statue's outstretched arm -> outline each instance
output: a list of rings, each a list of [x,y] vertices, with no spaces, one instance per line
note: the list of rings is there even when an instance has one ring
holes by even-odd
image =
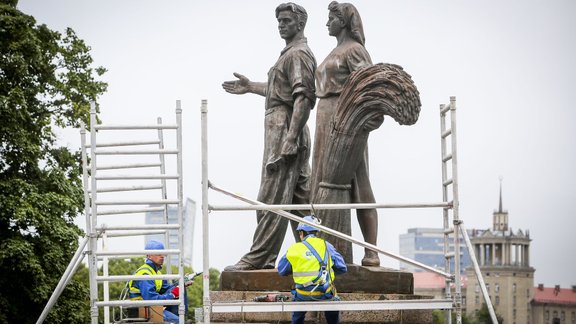
[[[237,94],[254,93],[262,96],[266,96],[266,83],[262,82],[254,82],[249,80],[248,78],[241,74],[234,72],[234,76],[238,78],[238,80],[234,80],[228,81],[223,82],[222,86],[225,91],[232,94]]]

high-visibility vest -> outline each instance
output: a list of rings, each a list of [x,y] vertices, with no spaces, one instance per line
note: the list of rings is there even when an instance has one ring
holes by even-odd
[[[148,264],[143,264],[135,273],[135,275],[160,275],[162,274],[160,270],[156,271]],[[133,296],[136,294],[139,296],[135,297],[130,298],[134,300],[142,299],[141,292],[139,288],[134,285],[134,280],[130,280],[129,284],[130,290],[130,295]],[[157,292],[161,292],[160,291],[162,287],[162,279],[153,280],[155,281],[155,288]]]
[[[327,289],[321,287],[317,287],[323,270],[328,271],[325,279],[331,283],[334,279],[334,272],[332,268],[333,263],[330,254],[327,250],[326,242],[322,239],[312,236],[304,239],[318,254],[324,265],[323,269],[321,264],[318,259],[310,249],[302,242],[297,243],[291,246],[288,250],[286,256],[292,266],[294,282],[298,291],[305,290],[314,290],[315,293],[325,293],[331,290],[332,285],[326,285]]]

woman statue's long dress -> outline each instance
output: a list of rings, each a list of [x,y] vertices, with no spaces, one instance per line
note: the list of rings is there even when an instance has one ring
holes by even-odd
[[[333,2],[329,6],[329,19],[327,24],[330,35],[337,38],[337,46],[326,58],[316,71],[317,93],[318,98],[315,139],[313,156],[311,199],[313,203],[373,203],[375,200],[369,180],[368,167],[367,141],[369,132],[379,127],[382,123],[385,115],[391,116],[401,124],[412,124],[416,122],[420,109],[419,94],[410,77],[398,66],[390,64],[382,64],[372,65],[370,57],[364,46],[364,38],[361,19],[355,7],[350,4]],[[322,220],[322,224],[345,234],[351,235],[350,209],[341,210],[319,210],[315,213]],[[376,246],[378,226],[378,217],[375,209],[357,209],[357,216],[364,240]],[[353,263],[351,243],[331,236],[330,240],[348,263]],[[361,265],[377,267],[380,263],[377,253],[367,248]]]
[[[337,45],[319,66],[316,72],[316,84],[318,101],[317,108],[315,138],[312,164],[311,199],[313,203],[317,203],[314,197],[321,184],[321,178],[323,169],[322,158],[325,153],[331,130],[331,122],[336,110],[337,104],[344,85],[353,71],[372,65],[371,57],[364,46],[364,36],[361,18],[353,5],[346,3],[338,3],[334,1],[329,6],[329,18],[327,24],[329,35],[337,38]],[[348,201],[370,203],[375,202],[368,175],[368,157],[366,149],[357,156],[342,156],[336,158],[345,159],[350,158],[361,159],[358,168],[346,184],[341,190],[343,195],[350,195]],[[376,245],[378,224],[378,215],[375,209],[357,210],[357,216],[362,233],[366,242]],[[333,210],[326,213],[320,211],[319,216],[323,215],[323,225],[347,234],[351,234],[350,210]],[[330,238],[347,263],[352,263],[352,247],[350,242],[335,238]],[[369,266],[378,266],[380,262],[377,253],[367,249],[361,264]]]

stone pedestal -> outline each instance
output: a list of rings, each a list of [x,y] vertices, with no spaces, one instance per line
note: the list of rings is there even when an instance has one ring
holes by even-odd
[[[413,295],[413,273],[380,267],[367,267],[350,264],[346,274],[338,276],[335,282],[338,294],[343,301],[382,300],[409,300],[431,298]],[[255,296],[261,296],[270,293],[281,293],[285,295],[290,295],[290,291],[293,287],[293,281],[291,276],[283,277],[278,274],[276,269],[268,269],[264,270],[244,271],[225,271],[221,273],[221,291],[211,292],[211,302],[253,301]],[[384,311],[341,311],[341,323],[432,323],[432,310],[386,310]],[[287,312],[269,313],[213,313],[210,321],[219,322],[268,323],[291,323],[291,313]],[[306,323],[325,323],[323,312],[307,312]]]
[[[413,294],[413,273],[380,267],[368,267],[350,264],[347,273],[336,277],[335,283],[338,292],[359,293],[392,294]],[[283,277],[279,275],[276,269],[266,269],[264,270],[240,271],[225,271],[221,273],[220,281],[221,291],[290,291],[293,287],[293,281],[291,276]]]

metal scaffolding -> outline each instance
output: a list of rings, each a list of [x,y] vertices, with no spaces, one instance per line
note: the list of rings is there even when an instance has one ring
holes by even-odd
[[[283,205],[267,205],[233,193],[214,185],[208,178],[208,155],[207,136],[208,114],[207,101],[202,99],[201,110],[202,136],[202,197],[203,229],[203,272],[209,273],[209,212],[231,210],[268,210],[286,218],[314,226],[327,233],[392,258],[441,275],[446,279],[445,299],[406,301],[375,301],[302,302],[261,303],[247,302],[211,302],[209,292],[209,278],[205,275],[203,285],[203,306],[204,324],[210,323],[210,314],[222,312],[264,312],[346,310],[446,309],[446,322],[451,324],[451,312],[455,312],[457,324],[461,324],[462,310],[462,300],[460,270],[460,236],[462,236],[468,248],[492,318],[493,323],[498,323],[488,295],[468,237],[459,214],[456,138],[456,98],[451,96],[449,105],[440,105],[441,129],[442,181],[443,202],[400,204],[365,203],[361,204]],[[284,210],[311,210],[312,206],[316,210],[324,209],[395,208],[443,208],[444,245],[445,267],[443,271],[387,251],[368,243],[323,226],[311,223]],[[239,200],[250,205],[210,205],[208,197],[209,188]],[[454,269],[451,269],[451,259],[454,259]],[[449,118],[450,127],[445,126]],[[454,243],[450,244],[451,238]]]
[[[86,129],[83,124],[81,130],[86,227],[86,235],[40,317],[36,323],[42,323],[53,305],[81,262],[84,255],[88,255],[90,294],[90,315],[92,324],[98,324],[99,307],[104,308],[104,323],[110,323],[109,307],[135,307],[161,305],[178,305],[179,320],[184,324],[185,308],[184,297],[177,300],[154,301],[138,300],[110,300],[108,282],[126,282],[130,280],[142,280],[143,276],[137,276],[133,274],[108,275],[108,259],[155,254],[178,255],[178,274],[171,274],[170,258],[166,259],[167,274],[146,276],[145,280],[178,280],[179,286],[184,287],[183,239],[179,239],[179,245],[177,249],[156,250],[122,249],[108,252],[107,246],[108,240],[118,237],[165,234],[165,244],[169,247],[169,231],[177,231],[179,238],[183,238],[182,126],[180,101],[176,101],[176,124],[163,124],[160,118],[153,125],[112,125],[98,124],[96,114],[95,104],[91,103],[90,134],[90,143],[86,144]],[[134,225],[134,214],[142,214],[149,212],[163,213],[163,224]],[[165,148],[164,131],[175,131],[175,148]],[[168,224],[168,208],[171,204],[177,206],[178,220],[177,224]],[[166,174],[166,159],[167,155],[175,157],[170,159],[175,173]],[[104,133],[113,133],[114,142],[106,142],[98,139]],[[108,225],[100,219],[104,217],[113,218],[116,225]],[[142,140],[148,131],[153,131],[156,138],[149,140]],[[103,300],[99,300],[99,284],[103,285]],[[131,134],[138,139],[131,141],[121,141],[117,139],[129,138]],[[105,166],[100,162],[101,157],[113,163]],[[103,275],[98,275],[98,265],[102,265]],[[145,198],[145,191],[156,198]],[[141,162],[150,158],[153,162]],[[145,182],[145,186],[134,182]],[[111,187],[110,183],[120,183]],[[113,172],[127,172],[122,174]]]

